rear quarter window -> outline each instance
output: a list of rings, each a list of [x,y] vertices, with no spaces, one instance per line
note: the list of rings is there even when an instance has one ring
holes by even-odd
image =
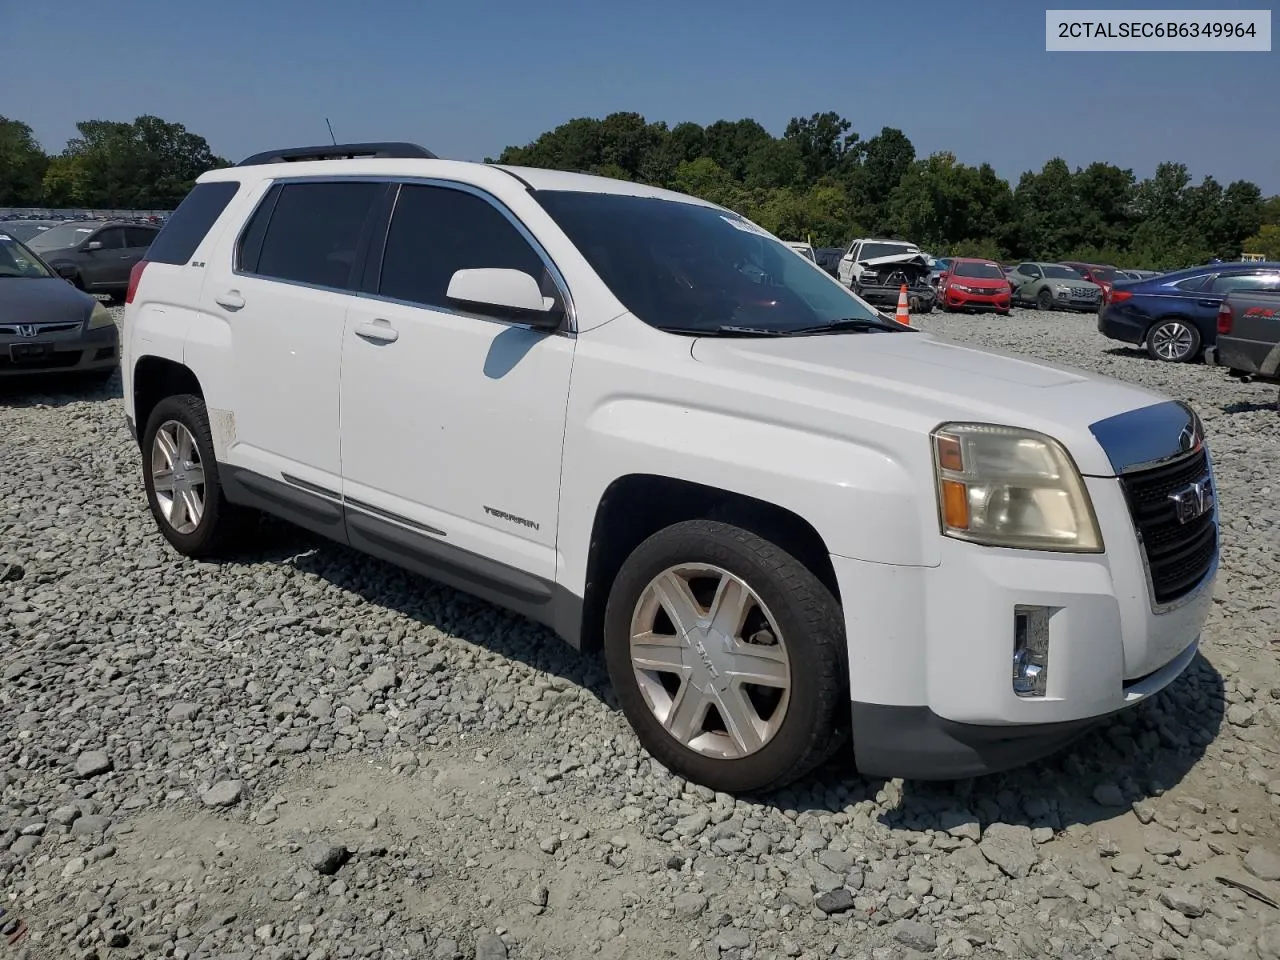
[[[240,188],[241,184],[236,181],[217,181],[197,184],[183,200],[151,243],[146,256],[147,261],[180,265],[189,262],[199,245]]]

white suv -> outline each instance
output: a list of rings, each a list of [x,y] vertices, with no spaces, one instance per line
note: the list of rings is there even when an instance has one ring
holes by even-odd
[[[774,788],[807,772],[850,734],[856,766],[866,774],[947,780],[1007,768],[1056,750],[1103,717],[1141,702],[1172,682],[1195,657],[1219,558],[1211,463],[1197,416],[1184,405],[1121,382],[956,345],[887,321],[845,287],[753,223],[722,207],[645,185],[569,173],[442,160],[408,144],[282,150],[203,175],[131,276],[124,330],[124,401],[143,454],[145,491],[162,534],[183,555],[208,555],[224,546],[254,507],[529,616],[583,651],[602,648],[624,712],[649,753],[686,778],[726,792]]]

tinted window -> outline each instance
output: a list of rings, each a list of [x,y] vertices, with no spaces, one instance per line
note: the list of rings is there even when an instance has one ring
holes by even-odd
[[[1241,273],[1229,275],[1221,275],[1214,279],[1212,288],[1214,293],[1236,291],[1265,290],[1273,290],[1280,287],[1280,274],[1272,273]]]
[[[131,248],[135,248],[140,247],[145,248],[149,247],[155,238],[157,231],[152,230],[142,227],[125,227],[126,241],[126,245]]]
[[[1086,277],[1080,272],[1070,267],[1059,265],[1047,265],[1044,269],[1044,277],[1048,279],[1070,280],[1081,281]]]
[[[180,265],[189,262],[199,245],[240,187],[238,182],[227,181],[197,184],[182,201],[159,232],[144,231],[151,236],[138,245],[151,244],[146,256],[149,261]]]
[[[787,330],[818,326],[846,318],[880,322],[879,315],[827,274],[808,265],[774,237],[739,216],[715,207],[666,199],[567,191],[538,191],[533,194],[622,303],[641,320],[659,329],[714,332],[721,325]]]
[[[430,306],[449,306],[446,291],[456,270],[478,268],[504,268],[525,271],[539,280],[546,296],[556,294],[553,286],[549,288],[544,263],[511,222],[491,204],[473,194],[442,187],[408,185],[402,186],[392,218],[383,261],[379,291],[382,296]]]
[[[995,264],[987,263],[958,262],[953,265],[952,272],[955,276],[974,278],[993,279],[1004,279],[1006,274]]]
[[[375,199],[384,188],[381,184],[353,182],[349,183],[316,182],[287,184],[282,187],[267,227],[255,273],[263,276],[339,289],[349,287],[361,234]]]
[[[105,229],[97,233],[91,238],[91,242],[98,242],[102,244],[102,248],[106,250],[123,249],[125,245],[125,236],[123,228],[115,227]]]

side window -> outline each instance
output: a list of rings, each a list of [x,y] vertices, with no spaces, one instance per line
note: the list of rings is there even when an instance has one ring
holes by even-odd
[[[1020,271],[1029,277],[1035,279],[1042,278],[1042,272],[1040,267],[1034,264],[1024,264],[1020,269]]]
[[[451,278],[457,270],[476,268],[501,268],[521,270],[537,278],[546,295],[556,295],[541,258],[509,220],[490,203],[468,192],[442,187],[409,184],[401,187],[388,232],[378,291],[382,296],[431,307],[452,308],[446,294]]]
[[[1280,286],[1280,275],[1272,273],[1241,273],[1226,275],[1219,275],[1213,280],[1212,289],[1214,293],[1228,293],[1232,291],[1273,290]]]
[[[151,244],[147,252],[147,259],[151,261],[179,265],[190,261],[200,243],[239,189],[240,183],[233,181],[219,181],[197,184],[183,200],[159,232],[153,235]]]
[[[848,247],[847,255],[852,259],[857,260],[857,253],[860,245],[856,240]]]
[[[142,227],[125,227],[126,246],[130,248],[148,248],[155,238],[157,231],[152,230]]]
[[[1173,287],[1181,291],[1190,292],[1202,291],[1211,275],[1198,275],[1187,278],[1172,284]]]
[[[101,242],[103,250],[111,250],[122,249],[125,245],[123,228],[115,227],[111,227],[102,230],[92,236],[91,241]]]
[[[305,182],[282,185],[267,225],[254,272],[261,276],[337,289],[349,289],[361,235],[375,199],[384,189],[383,184],[362,182]]]

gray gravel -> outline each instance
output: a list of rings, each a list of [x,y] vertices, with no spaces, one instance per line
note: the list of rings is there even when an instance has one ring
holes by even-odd
[[[934,786],[857,779],[845,758],[775,798],[736,800],[670,777],[642,753],[612,703],[603,669],[524,621],[351,552],[266,522],[255,552],[225,564],[189,563],[167,549],[144,509],[138,453],[123,430],[118,378],[102,390],[58,382],[3,388],[0,400],[0,807],[0,955],[44,958],[329,958],[840,957],[1280,958],[1280,911],[1216,880],[1227,876],[1280,900],[1280,673],[1273,658],[1280,607],[1277,413],[1274,388],[1238,385],[1204,367],[1159,365],[1099,337],[1092,317],[1017,311],[1010,317],[923,316],[920,325],[959,339],[1061,361],[1153,386],[1192,402],[1206,419],[1216,457],[1225,525],[1223,573],[1201,660],[1172,689],[1056,759],[1003,777]],[[27,924],[26,937],[5,948],[14,919]]]

